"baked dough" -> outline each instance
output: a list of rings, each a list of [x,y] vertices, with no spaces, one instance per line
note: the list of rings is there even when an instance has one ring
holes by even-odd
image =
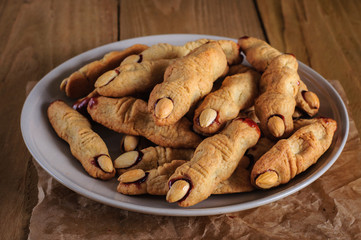
[[[245,37],[241,37],[238,41],[238,45],[240,46],[240,50],[246,55],[247,60],[256,70],[260,72],[264,72],[267,68],[268,66],[274,58],[280,56],[282,53],[277,50],[264,41],[263,40],[252,37],[244,36]]]
[[[99,95],[111,97],[116,97],[133,96],[136,94],[150,92],[153,87],[157,84],[162,82],[164,73],[166,69],[173,61],[168,59],[160,59],[158,60],[143,61],[140,63],[131,63],[120,66],[116,68],[105,73],[99,77],[95,83],[95,88]]]
[[[114,51],[109,53],[105,55],[102,59],[94,61],[84,66],[63,80],[60,85],[60,89],[65,92],[68,97],[73,98],[80,98],[85,96],[91,92],[94,88],[94,84],[98,77],[107,71],[113,69],[119,65],[126,57],[133,54],[137,54],[143,51],[149,47],[141,44],[136,44],[132,46],[121,51]]]
[[[62,101],[58,100],[51,103],[48,108],[47,113],[50,122],[57,135],[69,144],[72,155],[79,160],[83,167],[91,177],[98,178],[105,180],[115,177],[115,170],[112,161],[109,156],[108,150],[106,145],[99,135],[92,131],[89,121],[82,115]]]
[[[167,194],[167,202],[173,202],[177,201],[179,206],[186,207],[194,205],[208,198],[212,193],[220,182],[229,178],[237,167],[246,150],[256,144],[260,136],[260,131],[257,125],[251,119],[235,119],[223,130],[219,133],[205,139],[196,149],[193,158],[188,162],[179,167],[169,179],[168,184],[170,188]],[[184,193],[184,189],[183,185],[188,184],[188,191]],[[181,199],[177,196],[181,194]],[[178,193],[183,191],[183,194]]]
[[[269,137],[279,138],[286,137],[293,131],[293,121],[292,116],[295,110],[296,102],[295,97],[299,89],[300,78],[297,72],[298,67],[298,63],[295,57],[289,54],[283,54],[274,59],[262,75],[260,82],[260,92],[261,94],[257,99],[255,103],[255,112],[260,121],[260,126],[264,134]]]
[[[150,170],[146,172],[140,169],[134,169],[127,172],[122,175],[118,178],[119,183],[116,190],[120,193],[128,195],[139,195],[143,194],[160,195],[166,195],[168,190],[167,181],[170,176],[174,173],[175,169],[187,162],[183,160],[174,160],[170,162],[156,168]],[[134,180],[135,181],[128,182],[129,176],[134,175]]]
[[[117,99],[99,96],[101,97],[90,98],[87,108],[88,112],[93,120],[108,128],[120,133],[137,136],[142,136],[146,138],[157,145],[175,148],[194,148],[201,142],[201,138],[191,130],[191,122],[185,118],[183,118],[175,124],[167,126],[159,126],[155,124],[151,114],[147,110],[147,104],[145,101],[131,97],[126,97]]]
[[[143,61],[149,61],[163,59],[174,59],[183,57],[187,55],[197,48],[204,44],[211,42],[214,42],[214,40],[206,39],[199,39],[199,40],[187,42],[184,46],[177,46],[166,43],[161,43],[153,45],[141,53],[137,55],[133,55],[126,58],[121,64],[136,63],[140,63]],[[226,56],[228,64],[232,65],[240,63],[242,59],[239,52],[239,48],[238,44],[233,41],[229,40],[219,40],[215,42],[218,42],[222,48]]]
[[[246,168],[248,168],[249,163],[248,159],[244,158],[242,158],[239,163],[237,167],[230,177],[229,178],[225,180],[220,182],[213,191],[212,194],[228,194],[237,193],[250,192],[254,190],[255,189],[253,185],[251,184],[250,179],[250,170]]]
[[[189,160],[193,157],[194,149],[187,149],[169,148],[158,146],[152,147],[152,146],[143,149],[139,151],[133,151],[122,154],[118,158],[114,160],[114,166],[119,174],[120,174],[133,169],[141,169],[147,171],[158,167],[170,162],[175,159],[185,160]]]
[[[320,107],[320,102],[318,96],[314,93],[308,90],[307,86],[304,82],[300,80],[299,89],[295,99],[296,101],[296,107],[301,110],[308,114],[308,116],[312,117],[316,115],[317,114]]]
[[[239,69],[240,73],[229,76],[225,78],[219,90],[209,93],[195,111],[193,121],[193,129],[197,132],[204,135],[210,135],[215,133],[222,129],[228,121],[236,118],[241,110],[251,107],[254,103],[255,100],[258,95],[258,83],[260,78],[260,74],[250,68],[244,66],[244,68]]]
[[[121,63],[123,65],[131,63],[140,63],[143,61],[150,61],[162,59],[173,59],[183,57],[189,54],[193,50],[210,41],[211,40],[205,39],[199,39],[199,40],[187,42],[186,44],[181,46],[177,46],[166,43],[160,43],[150,46],[149,48],[138,54],[129,56]]]
[[[251,174],[251,179],[252,183],[259,188],[268,189],[288,182],[298,174],[304,171],[317,161],[331,145],[334,134],[338,124],[333,119],[327,118],[319,118],[312,120],[313,123],[303,126],[288,138],[280,140],[254,164]]]
[[[195,103],[207,94],[212,90],[213,82],[226,73],[228,69],[226,57],[218,42],[209,42],[196,49],[190,54],[173,62],[166,70],[164,77],[164,82],[155,86],[150,95],[148,103],[148,110],[152,113],[154,120],[157,125],[170,125],[175,123],[183,117]]]
[[[249,63],[260,72],[264,72],[273,60],[274,59],[283,54],[262,40],[256,38],[250,37],[243,37],[238,40],[239,47],[245,54]],[[299,90],[296,96],[296,106],[303,111],[307,113],[311,117],[317,114],[318,110],[320,106],[319,100],[316,94],[310,91],[308,91],[307,87],[302,80],[299,80]]]
[[[146,171],[139,169],[134,169],[127,172],[122,176],[118,178],[119,183],[117,187],[117,191],[123,194],[130,195],[139,195],[143,194],[160,195],[166,195],[168,191],[168,179],[174,172],[179,166],[180,166],[187,162],[184,160],[174,160],[170,162],[156,168]],[[231,176],[231,177],[226,180],[219,183],[215,189],[212,194],[229,194],[234,193],[249,192],[255,189],[254,188],[250,181],[249,172],[241,163],[238,166]],[[133,175],[133,180],[131,182],[127,182],[127,177],[129,180],[129,175]]]

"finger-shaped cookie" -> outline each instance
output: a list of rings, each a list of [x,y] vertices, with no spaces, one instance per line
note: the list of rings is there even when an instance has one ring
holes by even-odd
[[[294,120],[294,132],[305,126],[316,123],[322,120],[319,120],[325,117],[316,117],[314,118],[302,118]],[[327,119],[326,117],[325,119]]]
[[[219,133],[205,139],[201,143],[196,149],[192,159],[178,168],[175,172],[169,179],[169,190],[167,194],[167,202],[176,202],[183,207],[191,206],[209,197],[219,183],[229,178],[237,167],[246,150],[256,144],[260,136],[260,131],[257,125],[251,119],[235,119]],[[183,188],[188,188],[188,191],[184,191]]]
[[[147,171],[140,169],[134,169],[126,172],[121,175],[118,179],[119,183],[117,187],[117,191],[123,194],[130,195],[150,194],[153,195],[166,195],[168,189],[167,182],[168,178],[172,175],[177,168],[186,162],[185,160],[173,160],[173,161]]]
[[[255,123],[259,124],[260,122],[258,118],[255,113],[255,110],[254,105],[252,106],[251,107],[241,111],[239,114],[239,117],[248,118],[249,118],[255,122]]]
[[[122,174],[118,179],[119,183],[117,187],[117,191],[123,194],[130,195],[139,195],[143,194],[160,195],[166,195],[168,191],[168,180],[178,167],[187,162],[184,160],[174,160],[156,168],[146,171],[139,169],[133,169]],[[226,194],[252,191],[254,188],[250,181],[249,173],[241,159],[241,162],[231,176],[227,180],[220,182],[212,193],[213,194]],[[182,190],[187,192],[187,186]],[[182,192],[178,193],[182,195]]]
[[[273,59],[283,54],[265,42],[259,39],[250,37],[244,37],[239,39],[238,44],[240,45],[240,49],[244,52],[247,58],[251,65],[261,72],[264,72]],[[307,86],[300,80],[299,90],[296,96],[296,106],[305,112],[310,116],[314,116],[318,111],[320,105],[319,100],[317,96],[314,92],[308,91]]]
[[[217,132],[224,127],[227,122],[237,117],[240,111],[252,106],[258,93],[258,82],[260,78],[260,74],[257,72],[249,68],[248,71],[230,76],[226,77],[223,82],[221,88],[207,95],[195,111],[193,122],[193,127],[195,131],[204,135],[209,135]]]
[[[129,56],[122,62],[122,65],[132,63],[140,63],[143,61],[149,61],[163,59],[173,59],[182,57],[187,55],[193,50],[210,41],[211,40],[205,39],[199,39],[199,40],[187,42],[185,45],[179,46],[173,45],[166,43],[160,43],[150,46],[149,48],[138,54]]]
[[[239,45],[235,42],[230,40],[218,40],[217,42],[219,43],[224,52],[225,53],[228,64],[229,65],[233,65],[238,64],[240,63],[242,59],[240,53]]]
[[[300,79],[297,71],[298,67],[298,63],[295,57],[290,54],[285,54],[275,57],[266,70],[262,75],[260,82],[260,90],[261,94],[257,99],[255,103],[255,112],[260,121],[260,126],[264,134],[270,137],[279,138],[288,136],[293,131],[293,121],[292,116],[295,110],[296,103],[295,98],[299,88]]]
[[[96,97],[99,96],[99,95],[96,90],[94,90],[91,92],[85,97],[79,99],[73,103],[72,108],[80,113],[84,116],[90,119],[90,117],[87,111],[87,106],[89,102],[89,101],[92,97]]]
[[[318,96],[313,92],[308,90],[307,86],[304,82],[300,80],[299,90],[296,96],[296,107],[302,110],[307,113],[311,117],[317,114],[320,106],[320,102]]]
[[[141,169],[145,171],[149,170],[170,162],[175,159],[186,160],[190,160],[194,153],[194,149],[185,149],[169,148],[158,146],[154,147],[150,147],[143,149],[139,151],[133,151],[127,152],[121,155],[116,159],[114,161],[114,166],[119,174],[129,170],[134,169]]]
[[[160,126],[156,125],[153,119],[152,114],[147,111],[147,103],[143,100],[130,97],[126,97],[118,99],[99,96],[101,97],[90,98],[87,109],[92,119],[106,127],[117,132],[137,136],[143,136],[155,144],[166,147],[181,148],[195,148],[200,143],[201,139],[198,135],[191,130],[191,123],[185,118],[183,118],[175,124],[167,126]]]
[[[250,171],[248,167],[250,163],[247,158],[242,158],[239,163],[237,167],[230,177],[229,178],[225,180],[220,182],[213,191],[212,194],[229,194],[236,193],[249,192],[254,190],[254,186],[251,184],[250,179]]]
[[[104,180],[112,178],[115,174],[115,170],[113,166],[113,163],[109,156],[108,150],[106,145],[99,135],[92,131],[89,121],[82,115],[62,101],[58,100],[50,104],[47,111],[48,117],[51,124],[58,136],[64,140],[69,144],[72,155],[79,160],[83,167],[88,173],[91,176],[95,178],[99,178]]]
[[[203,39],[199,39],[199,40],[187,42],[186,44],[181,46],[177,46],[166,43],[161,43],[153,45],[141,53],[137,55],[133,55],[126,58],[122,63],[122,65],[130,63],[140,63],[143,61],[149,61],[163,59],[172,59],[179,58],[183,57],[187,55],[195,49],[206,43],[212,42],[215,40]],[[232,41],[228,40],[218,40],[217,42],[220,44],[226,56],[228,64],[231,65],[239,63],[241,59],[239,52],[239,48],[238,44]]]
[[[114,51],[107,54],[101,59],[87,64],[72,74],[67,78],[63,80],[60,86],[61,90],[65,91],[66,95],[71,98],[80,98],[85,96],[91,92],[94,88],[94,84],[97,78],[104,73],[109,70],[113,69],[119,65],[126,57],[133,54],[137,54],[143,51],[149,47],[141,44],[136,44],[132,46],[121,51]]]
[[[293,134],[287,139],[280,140],[254,164],[251,174],[251,180],[253,184],[259,188],[266,189],[274,187],[288,182],[298,174],[304,171],[319,159],[329,147],[332,141],[334,133],[337,127],[336,121],[328,118],[319,118],[313,123],[302,127]]]
[[[242,160],[249,163],[247,170],[248,169],[252,169],[253,166],[258,159],[275,145],[276,142],[269,139],[270,138],[264,137],[260,137],[260,138],[255,146],[252,147],[247,150],[243,157]],[[243,159],[247,159],[245,160],[243,160]]]
[[[230,66],[228,72],[227,71],[227,76],[230,76],[241,73],[244,73],[254,68],[252,68],[242,64],[237,64],[235,65]]]
[[[238,44],[240,45],[240,49],[244,52],[247,58],[251,65],[261,72],[264,72],[273,59],[283,54],[265,42],[259,39],[250,37],[244,37],[239,39]],[[304,111],[310,116],[314,116],[318,111],[320,105],[319,100],[317,96],[314,92],[308,91],[307,86],[300,79],[299,91],[296,96],[296,106],[300,109]]]
[[[142,93],[150,91],[155,85],[163,81],[163,76],[166,69],[170,64],[174,60],[164,59],[157,60],[147,61],[143,61],[140,63],[131,63],[120,66],[116,68],[105,73],[98,78],[94,85],[96,90],[99,94],[103,96],[114,97],[121,97],[133,95],[137,93]]]
[[[255,189],[251,183],[250,178],[251,170],[255,162],[266,152],[275,144],[274,142],[265,137],[261,137],[258,141],[256,145],[248,149],[240,161],[236,169],[233,173],[228,179],[223,181],[219,183],[215,189],[212,194],[223,194],[234,193],[249,192]]]
[[[143,167],[139,168],[143,170],[143,172],[138,170],[138,168],[134,168],[131,172],[118,179],[119,181],[118,191],[124,194],[132,195],[145,194],[152,194],[157,193],[154,195],[166,195],[168,191],[168,179],[175,171],[177,167],[188,161],[185,160],[174,160],[166,162],[156,169],[156,163],[152,169],[147,169]],[[219,183],[212,193],[213,194],[226,194],[246,192],[254,190],[254,188],[250,180],[250,171],[255,161],[256,161],[275,144],[266,137],[261,137],[255,146],[248,149],[240,161],[236,169],[229,178]],[[168,159],[174,159],[178,156],[183,159],[185,158],[182,154],[186,153],[182,151],[180,154],[172,154]],[[191,158],[191,154],[188,155],[189,159]],[[192,150],[188,151],[193,154]],[[131,177],[131,182],[128,181]],[[143,155],[149,154],[147,152]],[[153,149],[150,149],[153,153]]]
[[[148,103],[148,109],[152,114],[157,125],[170,125],[175,123],[185,115],[191,107],[195,103],[212,90],[213,82],[225,73],[228,69],[225,55],[218,42],[211,42],[201,46],[188,55],[182,58],[176,59],[166,70],[163,83],[156,85],[150,95]]]
[[[264,41],[253,37],[243,36],[245,37],[241,37],[238,41],[238,45],[240,46],[240,50],[243,51],[246,56],[247,60],[256,70],[260,72],[264,72],[273,59],[278,56],[282,54],[281,52],[274,48]]]
[[[248,149],[240,161],[236,169],[233,173],[228,179],[223,181],[219,183],[215,189],[212,194],[222,194],[235,193],[248,192],[254,190],[254,186],[251,183],[250,178],[251,170],[255,162],[275,144],[274,142],[269,139],[265,137],[261,137],[258,141],[256,145]]]

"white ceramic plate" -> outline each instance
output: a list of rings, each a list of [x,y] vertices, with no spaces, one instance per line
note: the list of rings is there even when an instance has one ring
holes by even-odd
[[[345,106],[337,92],[324,78],[304,64],[300,63],[299,72],[302,80],[308,85],[309,89],[317,93],[321,101],[320,115],[333,118],[337,121],[338,127],[332,144],[329,150],[323,155],[319,161],[305,172],[299,175],[289,183],[271,190],[237,194],[213,196],[206,200],[192,207],[186,208],[179,207],[175,204],[170,204],[166,202],[164,197],[152,196],[126,196],[116,192],[117,180],[103,181],[91,178],[83,169],[80,164],[71,154],[67,143],[58,138],[48,122],[46,111],[49,103],[57,99],[61,99],[70,104],[74,103],[59,90],[59,83],[67,76],[87,63],[96,59],[100,59],[105,53],[115,50],[123,49],[137,43],[149,45],[165,42],[176,45],[182,45],[186,42],[202,38],[216,39],[229,39],[229,38],[205,35],[172,34],[170,35],[159,35],[136,38],[108,44],[83,53],[69,60],[57,67],[49,73],[36,85],[27,98],[22,110],[21,121],[21,128],[24,140],[30,152],[43,169],[65,186],[82,195],[99,202],[112,206],[132,211],[159,215],[190,216],[213,215],[249,209],[269,203],[285,197],[307,186],[321,176],[336,161],[344,146],[348,135],[349,123],[347,112]],[[119,154],[119,138],[117,134],[103,129],[98,129],[108,146],[113,159]]]

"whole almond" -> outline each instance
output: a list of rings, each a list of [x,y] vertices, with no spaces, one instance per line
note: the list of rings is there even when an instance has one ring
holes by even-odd
[[[268,171],[258,176],[255,182],[255,184],[259,187],[263,189],[268,189],[277,185],[278,181],[279,178],[277,173],[274,171]]]
[[[175,181],[167,193],[166,198],[167,201],[171,203],[176,202],[182,199],[187,193],[190,187],[189,183],[187,181],[181,180]]]
[[[268,121],[267,125],[270,132],[273,136],[277,138],[282,136],[284,134],[285,128],[284,122],[283,119],[278,116],[272,116]]]
[[[133,169],[135,170],[131,170],[124,173],[118,178],[119,181],[125,183],[131,183],[139,180],[145,177],[145,172],[141,169]]]
[[[311,108],[316,109],[318,109],[320,105],[319,99],[318,98],[316,94],[310,91],[306,91],[303,95],[303,96],[305,100]]]
[[[201,127],[207,127],[211,125],[213,123],[217,116],[217,111],[213,110],[215,109],[208,108],[204,110],[203,110],[200,115],[199,118],[199,123]]]
[[[123,148],[125,152],[126,150],[126,152],[135,150],[139,142],[139,138],[138,136],[126,135],[123,140]]]
[[[119,75],[118,72],[114,71],[115,70],[111,70],[107,72],[106,72],[98,78],[94,85],[96,88],[101,87],[108,84],[111,81]]]
[[[154,113],[157,118],[165,118],[169,116],[173,110],[174,107],[173,102],[173,101],[168,98],[161,98],[157,103],[155,107]]]
[[[137,160],[139,156],[139,152],[137,151],[130,151],[121,155],[116,159],[114,161],[114,167],[117,168],[127,168],[133,165]]]
[[[106,155],[102,155],[98,157],[97,161],[101,169],[106,172],[113,172],[114,169],[112,160],[107,156]]]

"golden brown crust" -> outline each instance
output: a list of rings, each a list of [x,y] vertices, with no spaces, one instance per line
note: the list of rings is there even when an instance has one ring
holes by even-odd
[[[313,118],[302,118],[294,120],[294,132],[305,126],[316,123],[320,121],[320,119],[325,118],[323,117],[317,117]]]
[[[298,67],[298,63],[296,59],[293,55],[285,54],[279,56],[274,59],[263,74],[260,81],[260,90],[261,94],[257,99],[255,103],[255,112],[260,121],[260,126],[264,134],[269,137],[277,137],[275,138],[285,137],[289,135],[293,129],[293,121],[292,116],[295,110],[295,97],[298,91],[300,77],[297,72]],[[283,120],[283,125],[281,124],[283,128],[280,132],[280,136],[275,136],[274,129],[276,127],[269,125],[269,119],[275,116]]]
[[[248,192],[254,190],[254,186],[251,183],[250,178],[251,170],[255,162],[266,152],[272,147],[275,143],[265,137],[261,137],[258,141],[256,145],[248,149],[240,161],[236,169],[229,179],[225,180],[218,184],[216,189],[214,190],[213,194],[222,194],[235,193]]]
[[[318,98],[316,94],[312,92],[312,93],[309,91],[305,83],[301,80],[300,81],[299,90],[295,98],[296,102],[296,107],[307,113],[310,117],[312,117],[317,114],[320,106],[320,103]],[[312,98],[313,99],[309,99],[307,95],[308,95],[311,94]]]
[[[173,174],[178,167],[182,165],[187,162],[184,160],[174,160],[170,162],[158,167],[147,171],[146,176],[144,180],[137,181],[129,183],[122,182],[119,177],[119,183],[117,189],[117,191],[123,194],[130,195],[139,195],[143,194],[160,195],[166,195],[168,191],[168,181],[169,177]],[[224,181],[220,182],[212,193],[213,194],[227,194],[244,192],[248,192],[254,190],[254,188],[250,181],[250,173],[242,163],[242,159],[238,166],[231,176],[231,177]]]
[[[318,160],[331,144],[334,133],[337,127],[336,121],[328,118],[320,118],[313,120],[312,124],[305,125],[295,132],[292,136],[287,139],[283,139],[279,141],[266,153],[257,161],[253,168],[251,175],[251,180],[253,184],[257,185],[262,188],[261,184],[256,184],[257,179],[263,174],[267,172],[274,172],[278,178],[266,184],[268,188],[277,186],[280,184],[284,184],[288,182],[298,174],[304,171]]]
[[[231,122],[222,132],[206,139],[197,147],[193,157],[190,161],[184,164],[176,170],[174,174],[170,177],[169,182],[171,186],[170,192],[174,183],[180,180],[188,181],[190,185],[190,189],[186,197],[177,203],[183,207],[191,206],[209,197],[219,183],[229,178],[233,173],[246,150],[256,144],[260,136],[260,132],[257,125],[251,119],[236,119]]]
[[[251,65],[261,72],[264,72],[274,59],[282,54],[281,52],[267,44],[267,43],[259,39],[250,37],[239,38],[238,45],[239,43],[240,47],[245,54],[247,58]],[[299,90],[296,96],[296,104],[298,108],[307,113],[311,117],[315,115],[318,111],[319,107],[319,101],[317,96],[313,93],[306,94],[307,95],[312,96],[308,98],[305,94],[305,92],[308,92],[307,86],[300,80]]]
[[[121,178],[118,179],[119,183],[117,187],[117,191],[123,194],[130,195],[150,194],[153,195],[166,195],[168,189],[167,182],[168,178],[172,175],[177,168],[186,162],[185,160],[174,160],[170,162],[156,168],[150,169],[146,174],[145,178],[138,181],[133,182],[129,183],[125,183],[121,181]],[[129,171],[134,171],[133,169]]]
[[[132,55],[126,58],[122,63],[122,65],[132,63],[140,62],[145,61],[150,61],[162,59],[173,59],[183,57],[189,54],[193,50],[197,48],[206,43],[211,41],[207,39],[199,39],[199,40],[187,42],[184,46],[177,46],[166,43],[159,43],[151,46],[147,49],[137,55]]]
[[[244,73],[250,70],[250,69],[254,71],[255,71],[255,69],[251,67],[241,64],[238,64],[230,66],[228,72],[227,71],[227,76],[231,76],[237,74]]]
[[[241,159],[240,163],[232,174],[229,178],[225,180],[220,182],[213,191],[212,194],[229,194],[236,193],[249,192],[254,190],[255,189],[253,185],[251,184],[250,179],[250,171],[243,167],[241,163],[244,159]]]
[[[155,170],[153,170],[149,171],[149,178],[147,186],[147,191],[149,194],[156,195],[165,195],[168,189],[167,182],[169,178],[179,166],[183,165],[186,161],[184,160],[174,160],[169,163],[165,163],[164,165],[160,166]]]
[[[272,47],[264,41],[253,37],[245,37],[247,36],[243,37],[238,40],[238,44],[246,56],[247,60],[256,70],[260,72],[264,72],[273,59],[281,54],[278,50]]]
[[[240,161],[236,169],[229,178],[219,183],[212,194],[226,194],[248,192],[254,190],[254,186],[251,184],[250,177],[250,171],[255,161],[256,161],[275,144],[267,138],[261,137],[254,147],[248,149],[246,153]],[[148,169],[149,174],[147,178],[144,182],[126,183],[122,183],[120,180],[118,191],[124,194],[133,195],[143,194],[166,195],[168,191],[168,180],[178,167],[187,162],[186,160],[172,160],[162,165],[162,167],[153,167],[153,169]],[[172,151],[172,157],[167,157],[167,159],[176,159],[179,155]],[[154,150],[150,149],[153,154]],[[145,170],[143,167],[141,169]],[[137,169],[135,168],[131,170]]]
[[[250,37],[239,38],[238,45],[239,43],[240,47],[245,54],[247,58],[251,65],[261,72],[264,72],[274,59],[282,54],[281,52],[267,44],[267,43],[259,39]],[[318,112],[319,106],[319,100],[316,94],[309,92],[306,85],[300,80],[299,83],[299,90],[295,98],[297,107],[312,117]]]
[[[137,54],[143,51],[149,47],[141,44],[136,44],[132,46],[121,51],[117,51],[111,52],[107,54],[100,60],[94,61],[84,66],[72,74],[67,78],[63,80],[60,86],[61,90],[65,91],[66,95],[71,98],[80,98],[85,96],[91,92],[94,88],[94,84],[96,80],[100,75],[109,70],[113,69],[119,65],[126,57],[132,54]]]
[[[143,61],[140,63],[131,63],[120,66],[113,70],[111,70],[105,73],[98,78],[94,85],[98,93],[103,96],[114,97],[121,97],[134,95],[138,93],[143,93],[148,92],[157,84],[163,81],[163,76],[166,68],[171,64],[172,60],[164,59],[148,61]]]
[[[125,168],[118,168],[116,172],[121,173],[134,169],[141,169],[147,171],[158,167],[170,162],[175,159],[184,160],[190,160],[194,153],[194,149],[185,149],[169,148],[158,146],[154,147],[150,147],[140,150],[138,156],[137,162],[133,165],[129,167]]]
[[[241,56],[239,50],[239,46],[236,42],[228,40],[218,40],[217,42],[219,43],[224,52],[225,53],[228,64],[229,65],[233,65],[238,64],[242,61]]]
[[[183,118],[174,125],[164,126],[160,126],[156,125],[151,115],[148,111],[146,102],[142,100],[130,97],[126,97],[118,99],[103,97],[98,97],[90,99],[88,106],[88,111],[93,120],[114,131],[126,134],[138,136],[143,136],[154,143],[160,146],[178,148],[194,148],[199,144],[201,140],[199,136],[191,130],[191,124],[187,119]]]
[[[50,104],[47,111],[48,117],[51,124],[58,136],[67,142],[74,157],[78,159],[90,176],[104,180],[112,178],[115,174],[115,170],[111,164],[112,172],[106,172],[101,169],[97,160],[101,156],[105,156],[105,158],[109,158],[110,163],[112,163],[109,156],[108,150],[105,144],[98,134],[91,130],[91,126],[88,120],[79,113],[62,101],[58,100]]]
[[[200,99],[211,91],[214,81],[222,75],[224,74],[227,69],[227,64],[226,57],[218,42],[211,42],[201,46],[185,57],[178,59],[166,69],[164,77],[164,82],[155,86],[150,95],[148,105],[148,109],[152,114],[157,125],[168,125],[176,123],[180,119],[188,112],[192,105],[196,103]],[[171,99],[173,106],[167,113],[166,117],[162,116],[158,117],[156,106],[161,99]]]
[[[263,154],[264,154],[274,146],[276,142],[269,139],[269,138],[262,136],[258,141],[256,145],[248,149],[244,157],[245,159],[245,157],[249,158],[250,162],[250,164],[253,168],[254,163],[258,161]]]
[[[222,48],[226,56],[229,65],[237,64],[241,62],[241,58],[239,52],[239,48],[238,44],[233,41],[227,40],[220,40],[216,41],[207,39],[199,39],[199,40],[187,42],[184,46],[177,46],[166,43],[162,43],[156,44],[150,47],[141,53],[137,55],[133,55],[126,58],[122,63],[123,64],[133,63],[145,61],[149,61],[163,59],[172,59],[184,57],[190,53],[195,49],[199,47],[204,44],[211,42],[218,42]]]
[[[209,135],[217,132],[222,129],[229,120],[236,118],[241,110],[248,108],[252,106],[258,94],[258,82],[261,75],[248,67],[248,71],[230,76],[226,77],[222,84],[221,88],[207,95],[195,112],[193,120],[193,127],[195,131],[204,135]],[[200,121],[200,114],[206,114],[207,109],[214,110],[217,114],[213,121],[203,127]]]

